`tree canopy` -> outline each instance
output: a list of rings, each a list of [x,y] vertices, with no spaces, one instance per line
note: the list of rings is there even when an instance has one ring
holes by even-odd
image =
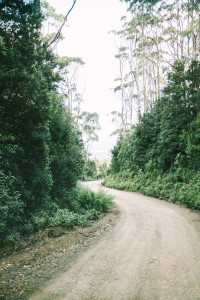
[[[72,106],[66,105],[61,88],[63,83],[66,83],[66,76],[70,74],[69,68],[72,62],[82,66],[83,62],[80,58],[59,58],[48,45],[50,39],[42,36],[42,22],[49,17],[53,18],[60,22],[62,18],[44,2],[45,8],[48,13],[44,18],[41,9],[39,0],[26,1],[22,0],[1,0],[0,5],[0,105],[0,230],[2,244],[12,242],[21,234],[35,230],[46,224],[62,223],[64,218],[71,218],[67,224],[82,224],[89,218],[97,217],[101,206],[83,217],[86,209],[79,202],[71,204],[73,192],[79,200],[91,196],[79,189],[75,191],[78,179],[82,178],[84,163],[84,147],[80,128],[75,121],[80,116],[80,96],[76,90],[76,82],[73,83],[73,90],[74,94],[70,94],[72,90],[72,85],[65,90],[65,98],[70,99]],[[89,121],[85,120],[86,131],[96,139],[95,127],[97,123],[98,115],[93,113]],[[78,112],[75,117],[74,103],[79,106]],[[92,210],[96,198],[93,194],[94,201],[89,204]]]

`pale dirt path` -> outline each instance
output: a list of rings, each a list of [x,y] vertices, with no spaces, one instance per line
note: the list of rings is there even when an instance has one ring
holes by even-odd
[[[115,200],[121,211],[121,216],[117,224],[95,245],[86,251],[74,264],[66,273],[52,281],[41,291],[31,297],[30,300],[52,300],[56,299],[69,300],[102,300],[137,300],[195,300],[200,299],[200,236],[198,227],[200,219],[198,215],[187,210],[171,204],[135,193],[118,191],[104,188],[104,190],[116,196]],[[92,190],[96,190],[100,187],[98,182],[91,182],[87,184]]]

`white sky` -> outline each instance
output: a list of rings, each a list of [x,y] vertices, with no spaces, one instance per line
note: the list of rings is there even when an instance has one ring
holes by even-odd
[[[67,24],[61,33],[65,36],[65,40],[59,43],[58,48],[58,54],[64,56],[81,57],[85,64],[81,73],[82,86],[85,84],[86,88],[83,98],[84,102],[81,109],[90,112],[97,112],[100,116],[101,131],[98,131],[99,138],[99,142],[94,142],[90,151],[94,157],[101,159],[105,159],[109,158],[109,153],[116,141],[116,137],[110,137],[110,135],[116,128],[111,121],[111,116],[107,116],[114,110],[120,110],[120,102],[111,90],[117,84],[113,81],[118,75],[118,63],[114,56],[117,52],[113,35],[107,33],[112,30],[117,30],[121,28],[120,18],[128,13],[126,12],[127,6],[119,0],[78,0],[68,19]],[[49,4],[55,7],[58,13],[66,14],[73,2],[72,0],[48,0]]]

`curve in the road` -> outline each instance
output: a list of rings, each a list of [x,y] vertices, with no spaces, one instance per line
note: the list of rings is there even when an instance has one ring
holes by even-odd
[[[200,300],[200,238],[198,229],[194,225],[193,220],[199,216],[184,208],[180,208],[172,204],[135,193],[104,189],[115,196],[115,200],[121,211],[121,216],[118,223],[95,245],[86,251],[74,264],[68,271],[51,282],[41,291],[32,296],[31,300],[49,299],[84,300],[94,299],[99,300],[130,300]],[[91,182],[86,184],[90,188],[95,191],[99,189],[99,182]]]

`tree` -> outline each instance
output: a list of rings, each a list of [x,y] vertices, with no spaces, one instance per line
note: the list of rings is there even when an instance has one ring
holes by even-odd
[[[66,107],[62,104],[61,100],[61,96],[53,94],[52,97],[51,115],[49,124],[51,137],[50,144],[50,151],[51,163],[50,163],[52,175],[53,183],[51,194],[52,199],[60,205],[66,204],[68,192],[74,187],[76,186],[77,180],[81,178],[84,162],[82,153],[83,149],[81,134],[77,129],[74,124],[70,113]]]
[[[54,43],[60,38],[61,32],[63,27],[67,21],[69,15],[73,9],[77,1],[78,0],[73,0],[73,3],[71,7],[68,11],[59,29],[49,44],[50,47],[53,43]]]
[[[78,83],[77,84],[78,78],[78,71],[79,67],[84,65],[84,63],[81,58],[73,57],[58,57],[58,72],[61,77],[61,80],[59,84],[58,91],[62,94],[63,98],[63,102],[66,107],[67,107],[69,112],[73,115],[74,122],[78,125],[80,117],[81,111],[81,104],[83,101],[83,93],[79,92],[77,87]]]
[[[128,1],[131,5],[131,18],[129,21],[127,17],[122,17],[122,29],[118,31],[112,31],[119,40],[117,48],[119,53],[116,55],[119,65],[119,77],[115,80],[120,84],[114,89],[121,101],[121,111],[112,113],[115,121],[121,120],[118,131],[126,132],[132,125],[138,121],[138,116],[142,115],[150,111],[158,99],[162,97],[164,87],[167,81],[167,73],[171,71],[176,60],[181,60],[186,62],[187,66],[194,60],[198,59],[200,51],[199,10],[199,6],[198,1],[192,1],[181,0],[168,2],[166,1]]]
[[[115,89],[115,92],[119,92],[120,98],[122,103],[121,108],[122,128],[125,130],[132,127],[131,126],[138,121],[138,116],[149,110],[151,106],[160,96],[163,85],[163,78],[164,76],[162,71],[165,65],[163,58],[163,52],[162,48],[163,42],[162,32],[163,32],[162,18],[152,11],[146,12],[139,11],[133,12],[131,21],[127,21],[127,18],[123,17],[123,29],[113,33],[120,38],[121,47],[118,47],[118,53],[116,56],[119,62],[119,77],[116,81],[120,83]]]
[[[40,32],[42,19],[38,1],[13,1],[5,0],[0,3],[1,15],[0,39],[3,46],[0,55],[1,64],[0,79],[1,100],[0,105],[0,132],[1,136],[0,155],[0,169],[6,177],[13,176],[14,190],[18,191],[28,218],[30,214],[49,205],[53,199],[58,197],[60,190],[69,189],[75,186],[80,174],[83,163],[82,156],[82,145],[80,135],[74,126],[69,112],[67,112],[62,103],[62,98],[58,96],[56,90],[61,77],[55,70],[59,70],[60,63],[42,39]]]
[[[119,1],[129,3],[129,9],[132,9],[134,5],[138,4],[143,6],[146,5],[150,5],[152,6],[158,3],[159,2],[163,1],[161,0],[121,0]]]
[[[115,173],[121,171],[136,173],[149,171],[153,174],[162,175],[178,168],[192,168],[196,170],[200,168],[198,158],[200,154],[197,138],[199,132],[198,123],[199,125],[200,95],[199,91],[200,87],[200,64],[194,60],[188,68],[185,62],[176,62],[168,76],[168,82],[163,91],[163,96],[155,103],[150,111],[142,115],[137,125],[131,131],[130,129],[125,137],[119,139],[117,144],[112,151],[112,157],[111,170]]]
[[[53,72],[54,66],[54,60],[51,52],[47,50],[45,45],[40,39],[40,30],[42,17],[36,0],[29,3],[21,0],[17,1],[3,0],[0,5],[1,17],[0,35],[6,48],[0,54],[1,67],[0,80],[1,100],[0,104],[1,126],[1,168],[6,175],[10,174],[16,177],[18,183],[17,188],[21,194],[21,198],[26,205],[27,212],[35,209],[41,206],[45,206],[49,198],[49,193],[52,183],[51,173],[49,167],[49,149],[48,145],[49,137],[48,121],[50,110],[50,105],[49,92],[54,89],[55,76]]]
[[[41,11],[43,16],[43,20],[41,29],[43,37],[48,44],[53,38],[64,20],[64,15],[60,14],[57,14],[55,8],[51,6],[50,5],[46,0],[41,0]],[[60,36],[57,40],[57,43],[54,44],[54,48],[56,48],[57,44],[59,41],[59,40],[63,38],[61,34]]]
[[[74,222],[79,225],[84,223],[88,219],[93,217],[97,218],[102,206],[95,207],[101,199],[92,194],[92,202],[89,192],[76,188],[77,180],[81,178],[84,166],[83,150],[83,142],[79,122],[81,118],[80,104],[82,100],[76,88],[76,67],[75,72],[70,73],[70,66],[82,64],[82,60],[77,58],[59,58],[54,55],[48,42],[50,37],[42,37],[41,30],[43,18],[41,13],[39,0],[1,0],[0,5],[1,18],[0,23],[0,135],[0,225],[1,244],[15,241],[21,234],[40,229],[50,224],[63,225],[62,217],[68,221],[63,226],[73,226]],[[99,127],[97,114],[82,112],[82,124],[86,138],[85,142],[89,144],[89,137],[93,140],[97,139],[96,131]],[[63,16],[58,17],[47,3],[43,2],[45,14],[59,21]],[[59,37],[64,22],[62,24],[51,44]],[[88,207],[86,200],[90,202],[91,213],[85,212]],[[68,103],[64,102],[64,93]],[[63,94],[60,93],[64,85]]]
[[[98,141],[98,136],[96,132],[98,130],[101,128],[99,124],[99,116],[97,113],[93,113],[85,112],[85,111],[81,113],[80,118],[79,127],[82,133],[84,145],[87,153],[89,153],[89,152],[92,142],[97,141]]]

